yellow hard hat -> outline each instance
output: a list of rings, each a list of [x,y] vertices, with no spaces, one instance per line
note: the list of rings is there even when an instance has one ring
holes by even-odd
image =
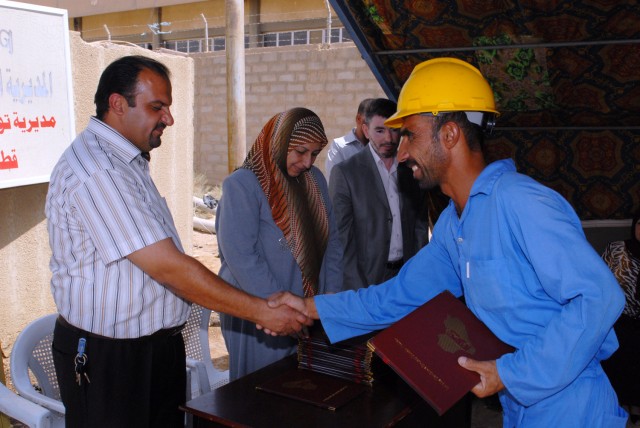
[[[397,112],[385,121],[385,126],[397,128],[401,127],[403,118],[412,115],[422,113],[430,113],[436,115],[440,112],[462,111],[469,112],[485,112],[499,115],[495,107],[493,91],[478,69],[466,62],[455,58],[437,58],[422,62],[416,66],[402,88],[397,103]]]

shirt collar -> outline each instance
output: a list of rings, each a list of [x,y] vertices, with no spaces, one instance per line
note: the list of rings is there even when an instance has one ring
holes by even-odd
[[[355,127],[346,135],[345,139],[350,143],[355,141],[359,141],[356,136],[355,133]]]
[[[363,144],[358,138],[355,133],[356,128],[355,127],[344,137],[347,144],[354,144],[359,143],[357,144],[363,145]]]
[[[486,194],[490,194],[496,181],[497,181],[500,176],[507,172],[515,172],[516,170],[514,161],[511,159],[504,159],[493,162],[485,167],[484,169],[475,181],[470,192],[470,197],[481,193]]]
[[[374,161],[377,165],[381,165],[382,167],[386,169],[386,168],[382,162],[382,160],[380,157],[373,148],[371,143],[366,145],[369,149],[374,159]],[[397,157],[398,156],[394,156],[393,161],[392,168],[388,171],[390,174],[395,172],[397,169],[398,164]]]
[[[113,128],[95,117],[90,117],[89,123],[87,127],[88,130],[93,133],[111,148],[116,155],[129,163],[138,156],[141,156],[141,151],[121,134]]]

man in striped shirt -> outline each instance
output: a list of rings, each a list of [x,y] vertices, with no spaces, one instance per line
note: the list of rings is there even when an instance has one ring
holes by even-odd
[[[163,64],[143,56],[127,56],[113,62],[102,74],[95,97],[96,115],[61,157],[52,174],[45,208],[52,251],[50,266],[52,271],[51,287],[55,303],[60,314],[54,331],[53,352],[68,427],[173,427],[183,425],[183,415],[177,408],[185,399],[186,384],[184,344],[180,332],[188,317],[191,302],[255,322],[279,334],[292,334],[310,320],[293,310],[270,309],[264,300],[247,294],[229,285],[192,257],[185,255],[170,212],[150,177],[147,154],[160,145],[163,130],[175,122],[169,110],[172,100],[169,71]]]

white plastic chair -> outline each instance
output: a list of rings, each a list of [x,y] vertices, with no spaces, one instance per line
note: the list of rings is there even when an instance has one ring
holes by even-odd
[[[24,424],[31,428],[48,428],[52,427],[53,414],[48,410],[43,407],[28,400],[18,395],[5,386],[4,384],[0,383],[0,412],[7,416]]]
[[[17,338],[13,346],[10,359],[10,367],[11,377],[18,395],[7,389],[0,392],[3,404],[5,395],[15,402],[32,402],[26,405],[32,409],[35,418],[38,413],[43,415],[36,418],[49,418],[51,425],[32,425],[38,427],[64,427],[65,408],[61,401],[51,348],[55,323],[58,314],[50,314],[37,319],[27,325]],[[193,398],[227,383],[229,378],[228,370],[219,372],[213,365],[210,355],[208,330],[211,311],[194,304],[183,334],[185,343],[188,385],[187,386],[187,399]],[[21,420],[9,412],[4,412],[0,406],[0,411],[16,419]]]
[[[18,336],[12,348],[10,359],[10,371],[13,384],[19,396],[43,408],[49,412],[50,424],[44,426],[59,427],[64,427],[64,419],[65,409],[60,399],[59,389],[54,366],[51,347],[57,314],[49,314],[35,320],[26,326]]]
[[[182,333],[184,338],[187,361],[187,369],[190,373],[191,383],[190,398],[194,398],[212,390],[229,382],[229,370],[221,371],[215,368],[212,363],[209,345],[209,323],[211,312],[210,310],[196,304],[192,304],[190,316]]]

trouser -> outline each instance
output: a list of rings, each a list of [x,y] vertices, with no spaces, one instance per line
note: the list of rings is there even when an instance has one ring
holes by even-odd
[[[499,392],[500,399],[503,409],[503,428],[547,428],[551,427],[584,428],[625,428],[628,414],[619,406],[616,394],[612,387],[599,362],[594,358],[578,377],[569,384],[562,390],[537,402],[527,406],[522,405],[506,390]]]
[[[59,318],[55,327],[52,348],[55,367],[63,403],[66,409],[65,419],[67,427],[75,428],[154,427],[184,427],[184,413],[177,408],[185,402],[186,384],[186,371],[184,342],[179,328],[158,331],[152,335],[134,339],[113,339],[95,335],[72,326]],[[78,342],[83,336],[86,340],[85,352],[87,359],[84,368],[88,377],[80,376],[80,386],[77,381],[75,358],[78,351]]]
[[[392,262],[388,262],[385,267],[384,278],[378,283],[384,282],[396,276],[399,272],[404,263],[404,262],[401,258],[400,260]]]
[[[640,319],[632,318],[622,314],[613,326],[619,343],[619,348],[609,359],[602,362],[602,365],[612,384],[617,394],[621,404],[631,406],[640,406]]]

